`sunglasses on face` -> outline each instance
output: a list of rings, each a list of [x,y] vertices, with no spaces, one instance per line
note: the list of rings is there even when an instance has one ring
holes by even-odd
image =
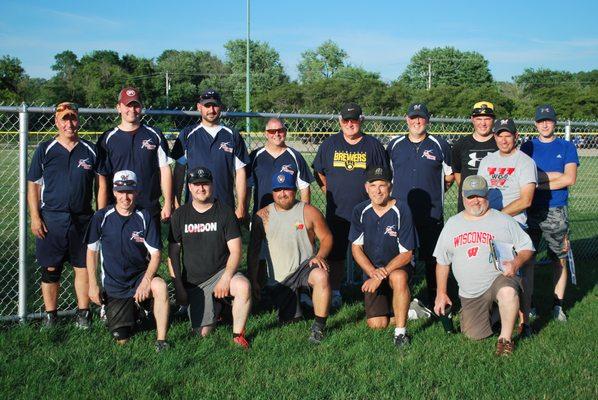
[[[72,103],[68,102],[70,103],[65,103],[59,104],[56,108],[56,112],[62,112],[66,110],[69,110],[77,112],[78,110],[78,105],[74,103]]]
[[[284,128],[278,128],[274,129],[267,129],[266,131],[267,133],[272,135],[277,134],[282,134],[286,133],[286,129]]]
[[[136,182],[132,180],[121,180],[117,181],[114,181],[114,186],[118,187],[129,186],[136,186]]]

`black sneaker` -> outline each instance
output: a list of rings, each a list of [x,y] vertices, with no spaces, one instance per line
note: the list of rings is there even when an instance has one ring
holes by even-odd
[[[57,326],[58,320],[57,315],[54,313],[46,313],[43,319],[42,324],[40,330],[52,329],[53,328]]]
[[[533,333],[531,326],[527,324],[523,324],[518,326],[518,333],[519,339],[527,339],[532,337]]]
[[[398,348],[404,348],[409,346],[411,342],[411,340],[409,336],[405,334],[401,334],[394,336],[394,345]]]
[[[310,330],[309,341],[310,342],[314,344],[320,344],[324,338],[324,334],[322,328],[321,328],[315,324],[312,326]]]
[[[83,330],[87,330],[91,328],[92,316],[90,310],[77,310],[75,325],[78,328]]]
[[[155,343],[155,349],[157,353],[160,353],[169,349],[170,347],[169,343],[167,341],[163,340],[157,340]]]

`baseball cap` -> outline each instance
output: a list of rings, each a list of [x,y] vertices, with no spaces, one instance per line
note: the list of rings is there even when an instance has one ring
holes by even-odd
[[[417,116],[425,118],[429,118],[429,113],[427,108],[425,104],[423,103],[414,103],[409,106],[408,110],[407,115],[410,119]]]
[[[122,170],[115,173],[113,177],[113,189],[116,191],[130,191],[137,190],[137,179],[136,175],[133,171],[127,170]]]
[[[479,175],[472,175],[465,178],[462,185],[462,193],[465,198],[476,195],[477,196],[486,197],[488,193],[488,186],[487,182],[485,178]]]
[[[273,174],[272,179],[272,190],[283,189],[291,189],[296,190],[295,176],[291,173],[286,171],[281,171]]]
[[[118,99],[118,102],[127,105],[135,101],[139,103],[140,105],[142,104],[141,100],[141,96],[138,89],[137,89],[133,87],[125,87],[120,91]]]
[[[221,98],[220,94],[215,90],[213,89],[208,89],[200,95],[200,99],[199,103],[202,105],[211,104],[215,104],[219,106],[222,105]]]
[[[508,119],[504,119],[496,120],[494,124],[493,130],[494,134],[498,134],[503,131],[507,131],[515,135],[517,131],[516,126],[513,120],[514,119],[509,118]]]
[[[550,120],[555,122],[557,121],[556,117],[556,113],[554,109],[551,105],[545,104],[546,105],[541,105],[536,108],[535,117],[535,121],[537,122],[543,120]]]
[[[472,112],[472,116],[490,116],[494,117],[495,116],[494,111],[494,105],[491,103],[487,101],[481,101],[474,104]]]
[[[205,167],[199,166],[189,171],[187,175],[187,183],[213,183],[213,177],[211,171]]]
[[[372,182],[378,180],[383,180],[388,182],[392,182],[392,173],[389,168],[380,166],[369,166],[366,171],[366,182]]]
[[[362,118],[363,117],[361,108],[358,104],[351,102],[343,105],[341,109],[340,114],[341,118],[345,120],[358,120]]]
[[[73,114],[72,115],[78,116],[78,105],[74,103],[70,102],[62,102],[56,106],[56,112],[55,114],[58,119],[62,119],[65,115]]]

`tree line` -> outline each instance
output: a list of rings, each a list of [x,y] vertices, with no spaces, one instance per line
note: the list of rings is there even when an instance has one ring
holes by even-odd
[[[304,52],[297,66],[298,78],[294,80],[285,72],[279,53],[266,42],[250,41],[251,109],[255,111],[335,113],[344,102],[355,101],[361,104],[366,114],[389,115],[403,115],[411,102],[425,101],[434,116],[468,116],[474,103],[482,99],[494,102],[498,115],[519,118],[532,118],[535,106],[548,102],[556,108],[561,118],[579,120],[598,119],[598,70],[575,73],[545,69],[527,69],[510,82],[495,81],[489,69],[487,60],[478,52],[465,52],[451,47],[422,49],[413,56],[403,73],[391,82],[384,82],[379,74],[349,63],[347,52],[330,40]],[[19,59],[8,55],[0,57],[0,103],[56,104],[62,101],[73,101],[82,105],[97,107],[114,107],[119,90],[126,85],[138,86],[144,97],[144,105],[155,109],[172,108],[194,108],[200,92],[210,87],[220,90],[228,110],[245,110],[246,41],[239,39],[226,42],[224,60],[208,51],[190,51],[166,50],[153,59],[107,50],[92,51],[80,57],[68,49],[56,55],[52,68],[54,75],[48,79],[28,77]]]

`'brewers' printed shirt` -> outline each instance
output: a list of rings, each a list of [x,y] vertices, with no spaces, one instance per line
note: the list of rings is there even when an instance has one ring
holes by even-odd
[[[28,180],[41,186],[41,210],[48,211],[68,212],[76,214],[92,214],[91,202],[93,195],[93,181],[97,171],[96,145],[84,139],[80,139],[70,152],[55,139],[39,143],[33,156],[27,177]]]
[[[245,167],[249,162],[249,158],[244,140],[237,131],[225,126],[204,127],[201,123],[184,128],[179,134],[172,151],[172,158],[182,165],[186,165],[188,170],[201,166],[208,168],[212,172],[213,178],[214,198],[233,208],[235,207],[234,189],[234,181],[235,171]]]
[[[130,216],[123,216],[118,213],[113,205],[97,211],[91,219],[86,236],[86,242],[89,249],[96,252],[101,251],[102,260],[101,267],[102,286],[107,293],[109,297],[120,298],[127,298],[133,296],[149,264],[150,255],[161,250],[161,241],[158,235],[155,221],[147,210],[136,208]]]

